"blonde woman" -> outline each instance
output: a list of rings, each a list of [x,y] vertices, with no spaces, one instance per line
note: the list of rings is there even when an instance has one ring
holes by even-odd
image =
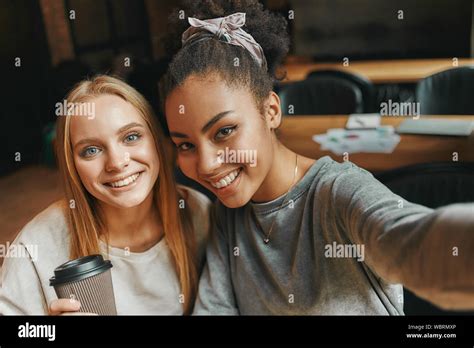
[[[109,76],[100,76],[79,83],[67,96],[64,104],[66,113],[57,120],[57,156],[65,191],[65,199],[50,206],[25,226],[12,245],[24,251],[23,257],[6,257],[4,265],[0,295],[0,314],[65,314],[79,311],[81,303],[69,300],[58,300],[49,282],[55,268],[70,259],[93,254],[101,254],[113,262],[112,277],[118,314],[187,314],[192,310],[200,269],[203,262],[203,248],[209,223],[208,218],[209,201],[205,196],[188,188],[176,186],[165,139],[149,105],[137,91],[122,81]]]

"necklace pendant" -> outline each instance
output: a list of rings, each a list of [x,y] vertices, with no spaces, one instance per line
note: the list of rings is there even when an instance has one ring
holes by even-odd
[[[270,240],[268,238],[264,238],[263,240],[265,244],[268,244]]]

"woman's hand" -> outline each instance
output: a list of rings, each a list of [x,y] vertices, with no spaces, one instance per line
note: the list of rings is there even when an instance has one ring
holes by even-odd
[[[79,301],[72,299],[58,299],[52,301],[49,306],[49,315],[98,315],[94,313],[85,313],[79,312],[81,305]]]

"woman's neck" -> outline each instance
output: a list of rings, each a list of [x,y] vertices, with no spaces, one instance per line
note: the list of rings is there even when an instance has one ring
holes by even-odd
[[[101,212],[104,221],[106,238],[110,246],[121,248],[129,248],[130,251],[137,252],[145,251],[157,243],[161,238],[163,233],[158,215],[158,211],[154,203],[152,191],[149,195],[140,205],[129,208],[120,208],[104,204],[101,204]]]
[[[287,193],[289,189],[298,183],[303,177],[314,162],[315,160],[296,154],[277,141],[275,145],[275,149],[273,159],[273,163],[262,184],[252,198],[252,201],[257,202],[267,202],[275,199]],[[296,156],[298,156],[298,171],[295,179],[295,176]]]

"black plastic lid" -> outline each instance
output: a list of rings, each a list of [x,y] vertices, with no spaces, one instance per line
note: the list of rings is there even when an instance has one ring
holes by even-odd
[[[54,276],[50,280],[50,286],[54,286],[59,284],[78,281],[101,273],[106,271],[113,266],[109,260],[104,260],[101,255],[91,255],[72,260],[71,260],[57,267],[54,271]]]

